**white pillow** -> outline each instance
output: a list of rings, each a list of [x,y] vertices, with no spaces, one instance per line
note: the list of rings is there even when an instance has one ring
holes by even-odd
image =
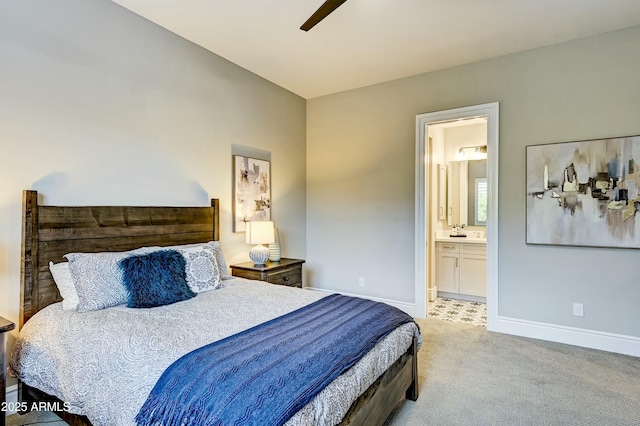
[[[229,279],[233,278],[229,274],[227,264],[219,241],[212,241],[206,244],[212,245],[214,252],[214,256],[219,269],[221,279],[226,280],[224,279]]]
[[[63,299],[62,304],[63,310],[76,310],[79,302],[78,296],[71,276],[68,262],[62,262],[55,264],[50,261],[49,264],[49,268],[55,283]]]

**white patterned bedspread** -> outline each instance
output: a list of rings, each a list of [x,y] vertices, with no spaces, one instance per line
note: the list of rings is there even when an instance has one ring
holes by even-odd
[[[225,288],[198,294],[195,298],[171,305],[149,309],[132,309],[121,306],[90,312],[63,311],[60,303],[47,307],[31,318],[23,328],[13,350],[9,371],[27,384],[57,397],[70,404],[72,413],[86,415],[95,426],[133,425],[135,416],[163,371],[174,361],[190,351],[301,307],[324,297],[323,293],[235,278],[225,281]],[[357,364],[329,385],[317,397],[290,419],[287,425],[334,425],[340,422],[355,399],[407,350],[418,331],[414,323],[404,325],[390,334]]]

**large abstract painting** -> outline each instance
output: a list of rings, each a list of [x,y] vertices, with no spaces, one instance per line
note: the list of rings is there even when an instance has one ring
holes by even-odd
[[[246,229],[246,222],[254,220],[271,220],[271,193],[270,162],[268,161],[238,155],[234,155],[233,162],[234,162],[233,203],[233,232],[244,232]]]
[[[532,244],[629,248],[640,248],[640,200],[639,196],[640,170],[635,161],[640,158],[640,136],[526,146],[527,191],[526,242]]]

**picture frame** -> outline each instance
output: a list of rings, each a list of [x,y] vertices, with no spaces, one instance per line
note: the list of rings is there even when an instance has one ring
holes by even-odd
[[[636,162],[640,157],[640,136],[630,136],[526,146],[526,244],[640,249],[640,193],[640,170]]]
[[[246,232],[246,222],[256,220],[271,220],[271,178],[270,161],[238,155],[233,155],[233,233]]]

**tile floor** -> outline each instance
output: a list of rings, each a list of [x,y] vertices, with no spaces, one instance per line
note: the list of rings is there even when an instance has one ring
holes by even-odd
[[[435,301],[428,304],[428,318],[440,319],[448,321],[465,323],[479,326],[486,327],[486,303],[475,302],[438,297]]]

